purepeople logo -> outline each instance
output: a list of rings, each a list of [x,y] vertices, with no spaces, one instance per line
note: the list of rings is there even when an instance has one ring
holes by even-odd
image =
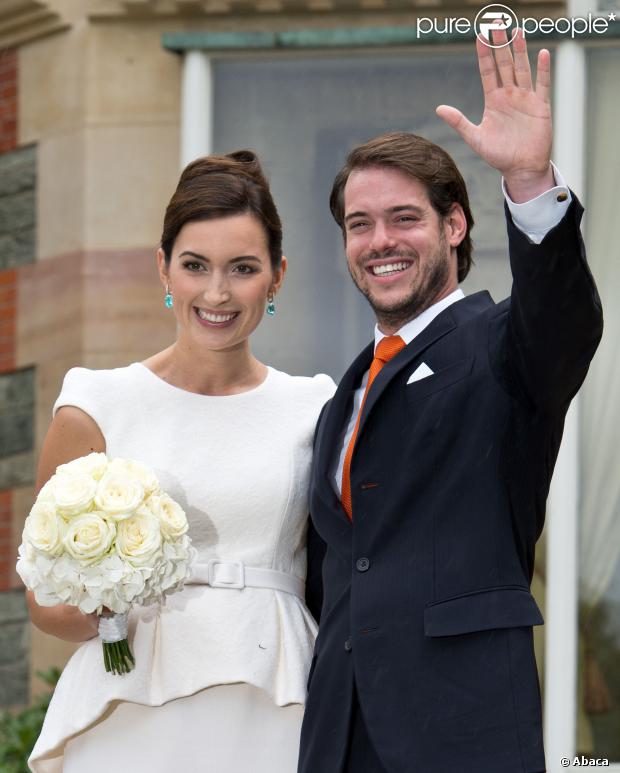
[[[489,47],[500,48],[508,45],[513,41],[519,26],[525,35],[537,32],[544,34],[555,33],[561,35],[569,34],[572,39],[584,34],[605,34],[609,28],[610,24],[616,21],[616,14],[611,12],[606,16],[594,16],[590,13],[585,17],[568,18],[564,17],[553,19],[546,17],[539,19],[524,17],[519,21],[516,15],[508,6],[501,4],[492,4],[486,6],[479,11],[473,22],[465,17],[455,17],[440,19],[420,16],[416,21],[416,38],[431,34],[469,34],[473,28],[478,38]],[[493,32],[505,30],[507,39],[504,43],[497,44],[493,43]]]
[[[494,4],[485,7],[479,11],[474,20],[474,28],[478,38],[489,46],[495,48],[499,48],[510,44],[516,35],[518,26],[518,20],[515,13],[511,9],[506,6],[498,4]],[[506,29],[507,42],[496,45],[492,43],[492,31],[500,31]]]

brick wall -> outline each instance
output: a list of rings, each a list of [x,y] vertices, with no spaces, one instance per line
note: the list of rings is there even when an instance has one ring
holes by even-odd
[[[17,145],[17,53],[15,49],[0,51],[0,153],[14,149]]]
[[[0,154],[16,149],[17,143],[17,52],[13,49],[0,51]],[[15,366],[16,274],[14,270],[0,271],[0,374],[13,370]],[[12,494],[11,490],[0,491],[0,592],[9,588],[11,564],[13,559],[11,555]],[[0,268],[4,267],[0,256]]]
[[[16,306],[16,297],[17,293],[16,282],[16,274],[15,270],[0,271],[0,374],[14,369],[15,365]]]
[[[17,289],[19,280],[19,267],[35,260],[35,185],[36,165],[35,148],[18,148],[17,119],[18,110],[17,77],[18,59],[16,50],[0,50],[0,707],[22,705],[28,701],[29,632],[28,616],[23,591],[15,585],[15,497],[14,488],[24,481],[31,483],[33,474],[34,369],[16,370]]]
[[[0,51],[0,153],[5,153],[16,148],[17,144],[17,52],[13,49]],[[0,373],[10,370],[14,367],[15,352],[16,275],[14,271],[1,271],[4,266],[0,255]],[[0,529],[3,520],[0,515]]]
[[[15,581],[13,572],[15,535],[11,533],[15,526],[15,500],[13,488],[31,483],[34,475],[33,449],[34,445],[34,369],[17,370],[16,351],[17,300],[20,267],[35,261],[36,177],[36,147],[17,147],[17,112],[18,106],[17,83],[18,58],[15,50],[0,51],[0,592],[9,590]],[[6,600],[4,596],[0,601],[0,609]]]

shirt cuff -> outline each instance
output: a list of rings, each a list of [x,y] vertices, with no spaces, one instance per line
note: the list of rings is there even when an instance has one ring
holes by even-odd
[[[507,192],[504,179],[502,177],[502,191],[516,227],[520,229],[533,243],[540,244],[548,232],[562,220],[571,202],[572,197],[564,179],[556,166],[552,163],[552,168],[556,185],[533,199],[520,204],[513,202]]]

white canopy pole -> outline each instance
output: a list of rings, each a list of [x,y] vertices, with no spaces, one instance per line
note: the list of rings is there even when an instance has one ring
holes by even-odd
[[[578,627],[579,447],[579,400],[575,398],[567,415],[563,439],[554,475],[548,504],[545,666],[545,700],[544,713],[547,773],[560,773],[567,768],[561,765],[562,757],[574,758],[576,748]],[[584,169],[586,94],[586,64],[584,47],[568,39],[558,44],[552,65],[554,73],[554,161],[571,187],[582,200],[584,192]]]
[[[203,50],[189,50],[184,56],[183,65],[181,99],[181,142],[180,155],[182,169],[194,159],[212,152],[213,117],[212,102],[212,70],[210,58]]]

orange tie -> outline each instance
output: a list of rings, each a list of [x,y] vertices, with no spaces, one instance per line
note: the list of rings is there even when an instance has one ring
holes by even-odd
[[[376,348],[374,358],[370,366],[368,380],[352,436],[349,443],[344,460],[342,482],[341,502],[348,516],[352,521],[352,511],[350,477],[350,469],[352,456],[363,408],[372,383],[385,364],[400,352],[406,345],[403,339],[399,336],[387,336],[380,341]]]

